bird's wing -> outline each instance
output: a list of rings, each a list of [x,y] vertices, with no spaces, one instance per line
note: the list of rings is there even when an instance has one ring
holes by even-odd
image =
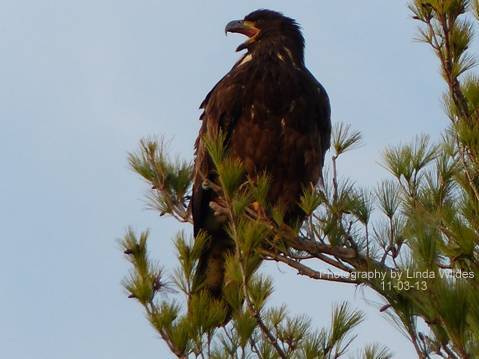
[[[329,97],[325,89],[321,84],[311,73],[306,67],[304,70],[316,91],[315,92],[316,116],[318,125],[319,133],[321,144],[322,155],[321,168],[324,163],[324,156],[330,146],[331,128],[331,109]]]
[[[208,204],[217,197],[212,191],[203,188],[202,184],[205,179],[214,180],[213,175],[214,169],[203,142],[203,138],[208,134],[214,134],[221,131],[225,137],[225,144],[226,146],[233,131],[235,124],[241,113],[240,98],[239,94],[242,90],[242,88],[235,79],[235,68],[234,68],[219,81],[207,95],[200,107],[204,110],[201,116],[202,124],[198,137],[195,144],[195,162],[193,183],[192,204],[192,211],[195,235],[204,227],[208,216],[212,214]]]

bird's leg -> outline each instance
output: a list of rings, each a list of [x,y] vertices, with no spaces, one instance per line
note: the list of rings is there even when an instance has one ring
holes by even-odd
[[[202,188],[205,189],[210,189],[214,191],[215,193],[220,194],[222,193],[222,188],[210,180],[208,179],[204,179],[202,182]]]
[[[260,218],[267,218],[266,213],[263,206],[257,201],[256,201],[251,204],[251,206],[252,208],[256,214],[257,217]]]
[[[219,200],[215,201],[210,201],[209,203],[209,207],[214,211],[214,215],[217,217],[227,217],[229,213],[227,208],[225,204],[221,204],[217,202],[219,202]]]

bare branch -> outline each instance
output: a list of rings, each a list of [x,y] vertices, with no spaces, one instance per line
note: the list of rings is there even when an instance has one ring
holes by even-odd
[[[334,274],[317,271],[301,263],[286,256],[273,253],[272,251],[261,250],[260,253],[266,256],[266,260],[273,260],[284,263],[298,270],[298,274],[304,275],[315,279],[331,281],[349,283],[359,284],[359,282],[348,277]]]

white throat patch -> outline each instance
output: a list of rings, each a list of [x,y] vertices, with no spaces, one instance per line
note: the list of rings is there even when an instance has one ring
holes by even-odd
[[[252,54],[248,54],[244,56],[244,57],[238,65],[239,66],[240,66],[252,60],[253,57]]]

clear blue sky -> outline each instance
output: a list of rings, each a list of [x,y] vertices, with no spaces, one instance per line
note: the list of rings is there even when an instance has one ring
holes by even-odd
[[[416,25],[410,17],[405,1],[370,0],[366,1],[160,1],[86,0],[82,1],[26,0],[3,0],[0,4],[0,159],[3,174],[0,183],[1,257],[0,264],[0,357],[22,359],[171,358],[144,318],[139,306],[124,295],[119,282],[129,269],[116,243],[130,224],[137,230],[151,228],[153,252],[167,268],[174,264],[171,237],[178,227],[174,221],[160,218],[145,208],[143,197],[146,187],[127,167],[126,157],[144,135],[162,134],[171,139],[171,148],[185,158],[192,159],[192,145],[199,126],[198,106],[207,92],[238,58],[234,50],[242,39],[239,35],[224,36],[224,26],[229,20],[239,18],[257,8],[273,8],[297,19],[304,29],[307,65],[328,91],[331,97],[333,122],[345,121],[362,131],[366,144],[339,164],[343,174],[350,175],[359,183],[373,185],[386,173],[377,163],[385,146],[407,140],[422,132],[437,136],[447,123],[441,109],[440,98],[443,88],[434,56],[427,47],[413,41]],[[331,303],[347,299],[354,305],[367,311],[368,319],[358,330],[360,344],[376,341],[389,346],[399,359],[414,357],[408,341],[365,298],[373,300],[373,294],[347,286],[304,280],[287,268],[271,264],[266,269],[274,275],[276,289],[274,303],[287,303],[299,313],[311,314],[319,328],[329,319]]]

